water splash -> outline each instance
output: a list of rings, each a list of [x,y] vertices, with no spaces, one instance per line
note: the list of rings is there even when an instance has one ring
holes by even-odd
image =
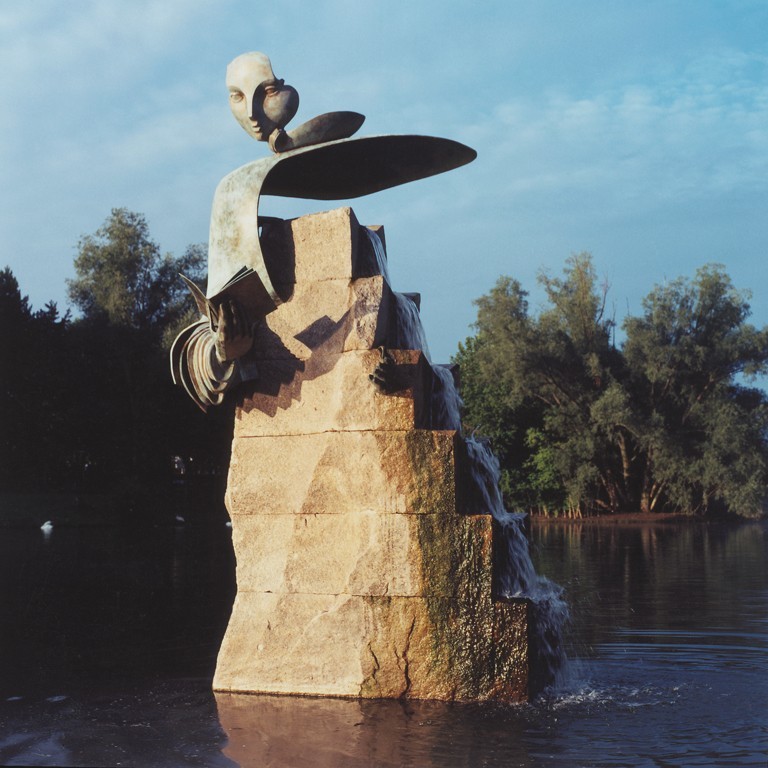
[[[530,549],[524,526],[527,516],[521,513],[512,513],[505,508],[500,487],[500,465],[487,440],[470,437],[465,439],[469,460],[469,467],[475,484],[476,496],[474,504],[492,514],[495,522],[494,539],[494,594],[501,598],[524,598],[530,600],[532,621],[535,640],[532,644],[534,689],[559,683],[565,672],[566,659],[563,640],[564,629],[569,617],[568,605],[564,599],[563,588],[537,573],[530,556]]]

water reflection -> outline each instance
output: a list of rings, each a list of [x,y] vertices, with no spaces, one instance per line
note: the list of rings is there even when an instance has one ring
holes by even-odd
[[[234,593],[234,566],[229,529],[222,526],[180,531],[171,526],[132,529],[127,527],[77,528],[58,526],[45,541],[38,530],[0,530],[0,613],[2,624],[0,639],[0,697],[34,693],[52,695],[76,686],[159,677],[212,675],[216,653],[227,622]]]
[[[224,753],[244,768],[255,766],[297,766],[310,765],[314,768],[349,768],[360,766],[455,766],[501,765],[532,766],[522,734],[523,722],[509,714],[520,708],[434,702],[350,700],[216,694],[219,718],[230,739]]]
[[[565,587],[572,610],[570,679],[563,688],[530,705],[515,706],[216,695],[210,689],[213,665],[235,591],[229,528],[218,526],[74,529],[57,526],[47,542],[39,531],[0,530],[0,765],[303,766],[499,766],[639,766],[764,766],[768,739],[768,569],[766,524],[724,525],[650,525],[580,524],[532,526],[532,541],[537,570]]]
[[[6,703],[0,710],[0,764],[34,766],[209,766],[213,768],[236,768],[236,764],[222,753],[227,738],[218,722],[214,701],[207,685],[185,681],[126,686],[119,692],[92,690],[87,694],[61,695],[41,699],[37,696],[25,697]]]
[[[765,523],[705,524],[698,521],[687,523],[639,523],[630,525],[581,523],[533,525],[534,556],[540,569],[565,586],[575,625],[572,635],[577,656],[590,655],[596,645],[607,640],[616,627],[659,628],[746,628],[748,633],[753,632],[755,611],[748,603],[768,582],[768,540]]]

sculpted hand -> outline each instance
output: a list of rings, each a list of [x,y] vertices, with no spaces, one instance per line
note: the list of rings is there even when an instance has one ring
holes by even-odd
[[[215,332],[215,352],[217,358],[221,364],[233,361],[243,356],[251,349],[253,342],[253,329],[243,308],[234,300],[223,301],[218,310],[217,325]]]
[[[387,351],[383,345],[380,349],[380,359],[373,373],[369,374],[368,378],[381,393],[387,394],[394,392],[398,389],[397,374],[397,369],[396,364],[392,356]]]

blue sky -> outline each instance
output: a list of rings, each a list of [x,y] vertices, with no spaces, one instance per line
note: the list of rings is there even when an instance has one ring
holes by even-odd
[[[279,2],[179,0],[34,0],[0,4],[0,220],[1,266],[9,265],[36,309],[52,298],[63,308],[78,237],[97,229],[115,206],[145,213],[153,237],[164,250],[179,253],[190,243],[206,241],[211,197],[218,180],[232,169],[267,153],[266,145],[251,141],[230,116],[224,85],[225,64],[244,50],[261,50],[270,56],[276,73],[300,91],[301,105],[293,126],[325,111],[351,109],[367,115],[360,134],[417,133],[455,138],[477,149],[479,159],[463,169],[350,202],[362,223],[386,225],[391,274],[397,290],[422,292],[422,315],[435,362],[447,361],[476,315],[471,301],[490,289],[500,274],[513,275],[530,291],[534,310],[542,299],[535,277],[541,269],[557,275],[569,254],[590,250],[600,277],[608,280],[617,319],[642,310],[641,300],[657,282],[685,275],[710,262],[723,263],[737,287],[752,290],[753,323],[768,324],[768,2],[733,1],[508,0],[436,2],[432,0],[283,0]],[[329,203],[265,199],[262,212],[288,217],[329,207]]]

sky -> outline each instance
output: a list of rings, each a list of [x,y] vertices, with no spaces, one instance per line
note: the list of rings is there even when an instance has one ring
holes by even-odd
[[[752,323],[768,325],[768,3],[763,0],[442,0],[162,0],[31,0],[25,4],[0,0],[0,267],[9,266],[35,309],[54,299],[64,310],[79,237],[96,231],[117,206],[143,213],[161,250],[181,254],[189,243],[207,242],[211,199],[217,182],[231,170],[268,153],[267,145],[250,140],[230,115],[224,78],[227,63],[242,52],[258,50],[270,56],[276,75],[299,90],[302,104],[290,128],[324,111],[353,110],[367,115],[359,135],[410,133],[447,137],[474,147],[479,157],[464,168],[348,202],[331,203],[263,198],[261,213],[290,217],[349,203],[363,224],[384,224],[394,289],[422,293],[422,315],[434,362],[447,362],[476,319],[473,300],[489,291],[502,273],[518,279],[529,293],[533,313],[543,304],[537,274],[560,275],[569,255],[590,251],[599,279],[610,284],[609,305],[618,320],[642,313],[642,300],[656,284],[682,276],[691,277],[705,264],[722,263],[737,288],[751,291]]]

